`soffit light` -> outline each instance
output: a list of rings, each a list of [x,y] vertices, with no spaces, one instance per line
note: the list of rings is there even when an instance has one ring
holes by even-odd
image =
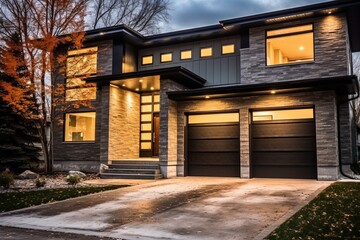
[[[211,97],[208,95],[206,95],[205,98],[208,99]]]
[[[273,90],[269,92],[272,94],[276,94],[276,92],[277,91]]]

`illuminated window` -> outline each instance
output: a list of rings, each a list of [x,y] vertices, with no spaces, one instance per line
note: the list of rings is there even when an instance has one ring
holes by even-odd
[[[312,108],[308,108],[306,109],[299,109],[279,110],[259,111],[254,111],[252,115],[253,121],[263,121],[282,120],[286,120],[307,119],[313,119],[314,117],[314,112]]]
[[[76,50],[72,50],[68,51],[68,55],[66,64],[67,68],[66,75],[67,76],[66,83],[66,101],[87,100],[96,99],[96,87],[92,84],[87,84],[81,79],[97,72],[97,47],[90,47]]]
[[[67,113],[65,116],[65,135],[64,140],[67,141],[77,141],[75,142],[84,141],[94,141],[95,139],[95,118],[96,113],[94,112],[85,112],[81,113]]]
[[[163,53],[162,55],[161,53],[160,59],[161,63],[170,62],[172,61],[172,53]]]
[[[185,50],[181,51],[180,55],[180,59],[183,60],[187,60],[192,59],[192,50]]]
[[[267,61],[267,65],[275,65],[310,61],[314,61],[314,40],[313,27],[312,23],[307,25],[299,26],[267,31],[266,35]]]
[[[205,114],[193,115],[189,115],[188,119],[188,123],[190,124],[209,123],[224,123],[239,122],[239,113],[213,113],[211,114]]]
[[[227,54],[231,54],[235,52],[235,48],[234,44],[225,44],[227,45],[222,45],[222,53],[223,55]]]
[[[201,48],[200,51],[200,57],[211,57],[212,55],[212,48],[210,47],[206,48]]]
[[[153,56],[151,55],[147,55],[149,56],[143,56],[142,59],[142,65],[148,65],[153,64]]]

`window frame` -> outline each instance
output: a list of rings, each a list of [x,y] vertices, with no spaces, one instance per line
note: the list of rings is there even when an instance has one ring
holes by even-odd
[[[193,58],[193,50],[191,49],[183,49],[185,50],[180,50],[180,59],[181,61],[192,60]],[[182,58],[182,52],[187,52],[190,51],[191,55],[191,57],[189,58]]]
[[[309,23],[305,23],[280,27],[267,29],[265,31],[265,66],[268,67],[277,67],[290,65],[307,64],[311,63],[315,63],[316,56],[315,55],[315,33],[314,24],[315,23],[311,22]],[[287,63],[269,65],[267,59],[268,46],[267,45],[267,40],[272,38],[276,38],[290,36],[302,34],[304,34],[305,33],[313,33],[313,40],[312,38],[313,46],[313,60],[304,61]],[[271,36],[269,37],[267,36],[269,31],[279,30],[289,28],[304,26],[306,26],[307,25],[311,25],[312,29],[313,30],[309,30],[291,33],[275,35],[276,36]]]
[[[148,54],[150,55],[145,55],[141,56],[141,66],[146,66],[155,64],[154,63],[154,55],[152,54]],[[143,59],[146,57],[151,57],[152,59],[151,63],[144,64],[143,61]]]
[[[69,112],[64,112],[63,115],[63,143],[95,143],[96,141],[96,133],[97,115],[96,111],[92,111],[88,110],[87,111]],[[94,140],[75,141],[68,141],[65,139],[66,133],[66,115],[69,114],[77,114],[79,113],[95,113],[95,123],[94,136]]]
[[[213,57],[214,53],[213,51],[213,47],[211,46],[207,46],[209,47],[200,47],[199,57],[202,58],[209,58]],[[201,53],[203,49],[207,49],[210,48],[211,50],[211,55],[209,56],[202,56]]]
[[[222,56],[227,55],[235,54],[235,43],[228,43],[226,44],[221,44],[221,54]],[[224,45],[225,46],[229,46],[232,45],[233,47],[233,52],[229,53],[224,53],[223,50]]]
[[[160,63],[168,63],[173,62],[173,52],[163,52],[165,53],[160,53]],[[163,55],[166,55],[169,54],[171,55],[171,60],[169,61],[163,61],[162,59]]]

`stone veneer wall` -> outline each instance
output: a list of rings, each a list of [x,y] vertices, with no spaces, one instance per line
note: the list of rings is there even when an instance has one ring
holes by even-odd
[[[161,171],[165,178],[173,177],[177,176],[178,154],[177,150],[179,142],[177,136],[178,127],[177,110],[177,102],[172,100],[168,99],[166,92],[171,91],[183,90],[185,87],[178,83],[171,80],[163,80],[163,78],[160,82],[160,128],[159,151],[159,158]]]
[[[229,110],[240,110],[240,158],[241,178],[249,178],[250,176],[249,120],[249,110],[259,108],[292,106],[290,107],[303,106],[315,106],[316,135],[318,176],[318,180],[334,180],[338,179],[338,148],[336,102],[335,93],[331,91],[322,91],[320,92],[297,93],[259,96],[229,98],[225,99],[213,99],[193,101],[188,101],[178,102],[177,106],[178,110],[177,120],[178,126],[177,134],[178,142],[177,147],[179,173],[183,172],[184,154],[184,140],[185,112]]]
[[[246,84],[252,83],[271,82],[328,77],[335,76],[340,76],[349,74],[348,64],[349,56],[347,33],[346,17],[342,14],[338,14],[312,19],[302,20],[253,28],[251,28],[249,33],[250,37],[250,48],[240,50],[241,68],[241,83]],[[299,63],[284,65],[270,66],[266,66],[266,36],[266,30],[297,25],[309,24],[314,23],[314,33],[315,61],[312,63]]]
[[[111,85],[110,88],[110,100],[109,123],[109,145],[108,156],[109,160],[116,160],[136,158],[139,158],[140,120],[140,95],[131,91],[127,91]]]

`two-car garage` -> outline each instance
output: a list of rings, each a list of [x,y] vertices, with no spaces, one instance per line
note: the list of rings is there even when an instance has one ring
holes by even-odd
[[[316,144],[314,114],[314,108],[302,108],[300,109],[276,109],[254,110],[250,111],[249,126],[241,126],[239,122],[239,112],[215,113],[188,114],[186,131],[187,135],[186,140],[186,171],[188,176],[205,176],[240,177],[240,128],[244,128],[244,131],[249,131],[250,169],[250,177],[261,178],[296,178],[317,179],[316,152]]]

